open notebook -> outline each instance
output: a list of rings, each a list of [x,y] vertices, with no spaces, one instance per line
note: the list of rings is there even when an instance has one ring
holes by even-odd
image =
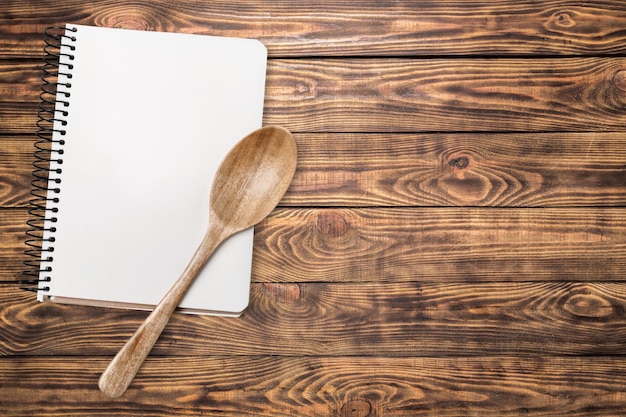
[[[48,141],[52,147],[46,205],[38,299],[65,303],[149,309],[157,303],[182,272],[195,251],[207,228],[209,197],[214,172],[225,155],[235,143],[262,124],[267,50],[257,40],[91,27],[67,24],[65,34],[48,32],[47,53],[58,56],[58,87],[54,117],[39,116],[41,121],[53,122]],[[234,236],[218,248],[181,303],[180,311],[204,314],[239,315],[248,305],[252,254],[253,229],[248,229]],[[44,82],[52,74],[48,63]]]

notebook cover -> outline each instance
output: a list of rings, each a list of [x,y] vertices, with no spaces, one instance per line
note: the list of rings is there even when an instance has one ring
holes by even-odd
[[[71,73],[71,79],[59,74],[58,109],[64,99],[70,102],[67,117],[59,113],[54,140],[64,140],[62,164],[51,163],[51,170],[62,168],[54,233],[46,232],[44,240],[54,237],[51,267],[48,292],[39,291],[40,300],[121,307],[150,308],[159,301],[187,265],[207,228],[210,187],[215,170],[229,149],[239,140],[262,124],[267,50],[256,40],[67,25],[76,40],[62,47],[60,73]],[[237,315],[248,305],[252,254],[253,229],[248,229],[234,236],[217,249],[180,304],[181,310],[195,313]]]

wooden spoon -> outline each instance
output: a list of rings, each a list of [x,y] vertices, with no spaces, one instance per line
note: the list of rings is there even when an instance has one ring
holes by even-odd
[[[280,127],[270,126],[254,131],[239,142],[227,155],[217,170],[211,189],[209,221],[208,229],[199,247],[183,273],[135,333],[118,353],[101,376],[99,380],[99,388],[109,397],[116,398],[124,393],[141,366],[192,282],[215,249],[228,237],[260,222],[272,211],[281,199],[291,182],[296,168],[296,146],[292,135],[286,130]]]

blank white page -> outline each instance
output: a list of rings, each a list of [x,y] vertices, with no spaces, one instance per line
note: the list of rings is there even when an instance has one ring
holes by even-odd
[[[262,124],[267,50],[261,43],[255,40],[66,25],[76,29],[73,52],[64,46],[61,51],[75,58],[61,56],[61,62],[73,65],[71,80],[60,75],[59,82],[71,82],[68,113],[66,127],[56,122],[55,129],[68,132],[63,136],[56,134],[55,139],[64,139],[62,169],[57,218],[54,237],[50,276],[50,292],[39,291],[40,299],[88,304],[145,307],[157,304],[189,262],[207,228],[209,197],[213,175],[221,160],[235,143]],[[253,229],[249,229],[234,236],[217,249],[181,303],[180,308],[218,314],[237,315],[248,305],[252,254]],[[64,97],[57,95],[57,109]]]

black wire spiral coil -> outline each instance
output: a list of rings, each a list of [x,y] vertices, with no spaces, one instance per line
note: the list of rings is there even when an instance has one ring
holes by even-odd
[[[31,258],[24,261],[26,268],[22,273],[23,278],[17,281],[22,289],[30,291],[48,291],[49,287],[39,283],[48,282],[52,279],[46,273],[52,272],[54,234],[56,230],[55,224],[57,219],[58,208],[62,169],[61,170],[65,130],[69,113],[71,84],[76,37],[72,34],[78,30],[75,28],[51,27],[45,30],[44,59],[37,127],[33,166],[31,198],[29,205],[30,218],[27,222],[28,227],[25,243],[28,247],[24,254]]]

